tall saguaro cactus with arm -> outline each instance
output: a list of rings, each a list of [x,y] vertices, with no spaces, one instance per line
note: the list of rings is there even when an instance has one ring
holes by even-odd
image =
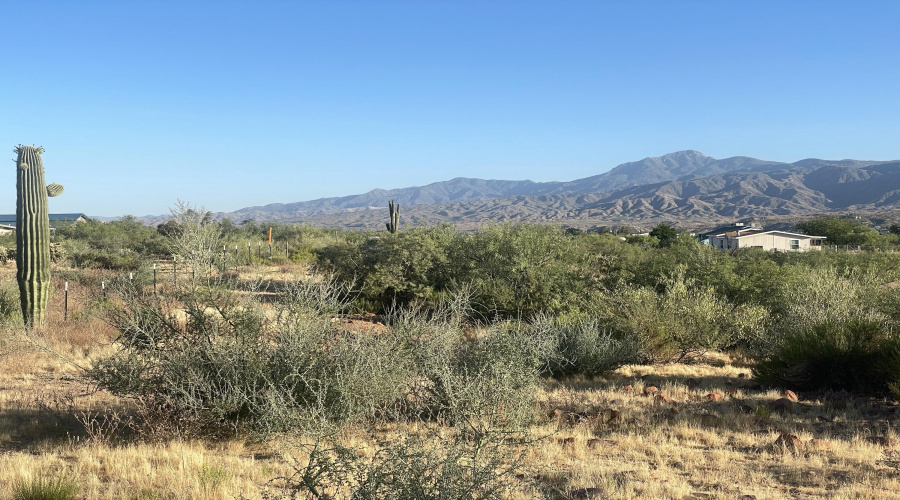
[[[50,238],[48,204],[48,197],[57,196],[63,192],[63,186],[59,184],[45,185],[41,154],[45,151],[40,147],[20,145],[13,150],[17,155],[17,202],[16,211],[17,277],[20,293],[20,301],[25,325],[29,327],[43,325],[50,291],[50,253],[49,248]]]
[[[395,204],[393,199],[389,201],[389,218],[390,222],[386,223],[387,230],[391,233],[396,233],[399,227],[399,211],[400,207],[399,204]]]

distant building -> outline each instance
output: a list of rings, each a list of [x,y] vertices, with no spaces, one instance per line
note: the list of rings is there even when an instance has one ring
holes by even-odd
[[[742,248],[759,248],[770,251],[801,251],[820,250],[826,237],[809,235],[777,230],[768,230],[741,223],[737,223],[730,226],[723,227],[704,234],[701,241],[721,250],[726,250]]]
[[[87,216],[82,213],[71,213],[69,214],[49,214],[50,227],[53,229],[60,226],[64,226],[76,223],[84,222],[88,220]],[[0,230],[7,229],[15,230],[16,222],[16,214],[0,214]]]

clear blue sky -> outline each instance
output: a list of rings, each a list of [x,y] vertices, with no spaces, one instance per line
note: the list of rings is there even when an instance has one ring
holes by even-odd
[[[43,145],[47,181],[64,183],[67,192],[51,201],[51,212],[80,212],[100,216],[163,214],[179,199],[217,211],[425,184],[461,176],[499,179],[568,180],[598,174],[624,162],[691,148],[718,158],[740,155],[787,162],[806,158],[900,160],[900,2],[710,1],[384,1],[253,2],[1,1],[5,27],[0,46],[7,67],[0,74],[0,143],[9,153],[17,143]],[[14,213],[15,179],[11,161],[0,187],[4,200],[0,212]]]

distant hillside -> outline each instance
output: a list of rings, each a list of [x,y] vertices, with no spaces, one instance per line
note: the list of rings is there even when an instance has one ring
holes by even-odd
[[[746,157],[716,159],[695,151],[681,151],[665,155],[622,164],[603,174],[567,182],[508,181],[458,178],[425,186],[387,190],[375,189],[364,194],[247,208],[216,216],[233,220],[279,221],[284,223],[305,222],[325,226],[380,230],[385,219],[387,200],[394,199],[402,206],[401,225],[413,226],[446,223],[472,227],[488,222],[513,221],[555,222],[584,227],[666,220],[674,221],[774,217],[843,211],[900,210],[900,161],[878,162],[874,161],[805,159],[794,163],[773,162]]]

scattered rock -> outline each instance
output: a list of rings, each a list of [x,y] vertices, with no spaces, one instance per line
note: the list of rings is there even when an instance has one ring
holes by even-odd
[[[643,390],[643,394],[646,395],[651,395],[656,394],[660,390],[655,386],[650,385],[650,386],[645,387]]]
[[[739,379],[745,379],[749,378],[749,374],[745,373],[739,373],[738,376]]]
[[[793,434],[781,433],[774,443],[776,447],[781,447],[785,449],[792,451],[797,451],[802,448],[802,443],[797,435]]]
[[[733,387],[729,387],[725,389],[725,393],[730,396],[734,396],[736,394],[737,390],[737,389]]]
[[[787,413],[793,413],[795,410],[795,403],[789,399],[785,398],[781,398],[773,401],[770,401],[767,405],[770,410],[774,412]]]
[[[591,438],[593,439],[589,439],[586,443],[587,448],[595,448],[599,446],[603,443],[602,440],[595,438]]]
[[[629,384],[623,387],[622,390],[626,392],[632,392],[633,390],[633,386]]]
[[[793,391],[789,390],[785,390],[782,394],[783,398],[784,398],[788,399],[793,402],[798,402],[799,400],[797,396]]]
[[[683,470],[685,469],[685,466],[683,462],[677,461],[670,464],[671,467],[676,469]]]
[[[668,404],[672,404],[676,402],[675,401],[667,396],[663,394],[657,394],[656,399],[657,401]]]
[[[710,393],[705,397],[710,401],[718,401],[722,400],[723,396],[722,394],[718,393]]]

